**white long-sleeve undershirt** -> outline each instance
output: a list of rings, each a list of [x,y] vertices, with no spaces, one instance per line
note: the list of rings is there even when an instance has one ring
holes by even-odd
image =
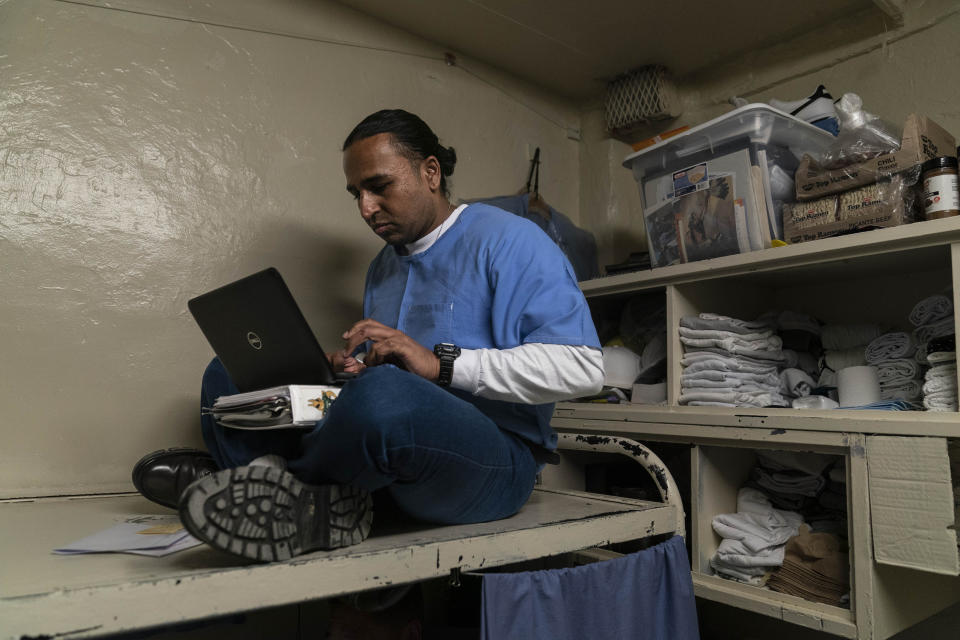
[[[463,390],[483,398],[529,404],[554,402],[597,393],[602,387],[604,376],[601,349],[586,346],[537,343],[529,343],[508,349],[463,349],[459,358],[455,361],[451,387]]]
[[[455,362],[451,387],[490,399],[531,404],[547,403],[597,393],[601,389],[603,381],[602,353],[600,349],[579,345],[564,345],[541,343],[530,343],[507,349],[463,349],[460,356]],[[460,205],[434,230],[422,238],[406,246],[407,254],[412,255],[426,251],[451,227],[467,205]]]

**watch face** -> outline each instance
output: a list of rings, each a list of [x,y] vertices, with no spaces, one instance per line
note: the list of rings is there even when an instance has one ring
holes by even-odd
[[[455,358],[459,356],[461,352],[460,348],[453,344],[447,343],[440,343],[434,346],[434,354],[438,356],[450,356]]]

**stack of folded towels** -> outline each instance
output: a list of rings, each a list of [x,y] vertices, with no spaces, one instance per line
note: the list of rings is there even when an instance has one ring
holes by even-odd
[[[835,324],[823,327],[821,335],[822,344],[824,349],[822,368],[818,382],[819,387],[837,387],[837,373],[843,368],[866,365],[865,347],[883,333],[877,325],[869,324],[861,324],[839,325]]]
[[[919,379],[922,375],[922,368],[915,358],[917,346],[913,335],[905,332],[892,332],[881,335],[873,340],[867,345],[864,355],[866,363],[875,367],[878,373],[881,400],[902,400],[919,402],[922,398],[922,389]]]
[[[909,320],[914,327],[913,335],[917,345],[916,358],[922,364],[926,364],[927,344],[931,339],[954,334],[953,306],[950,297],[939,294],[925,298],[916,304],[909,315]]]
[[[846,503],[845,474],[842,465],[836,465],[837,458],[831,455],[803,452],[771,451],[757,451],[757,464],[751,471],[751,478],[745,485],[762,491],[774,507],[799,513],[804,521],[816,532],[834,532],[846,535]]]
[[[926,359],[931,366],[925,374],[925,381],[922,388],[923,394],[923,404],[927,411],[952,412],[958,411],[958,392],[955,335],[949,335],[931,339],[928,343]]]
[[[712,522],[713,530],[723,538],[710,563],[715,572],[722,577],[762,587],[774,568],[781,566],[784,560],[785,545],[792,537],[796,536],[803,521],[799,514],[774,508],[764,493],[754,488],[744,487],[739,490],[737,501],[737,513],[721,514],[714,517]]]
[[[781,341],[770,324],[762,321],[746,321],[710,313],[702,313],[697,316],[685,316],[680,319],[679,333],[683,348],[680,404],[698,406],[750,407],[789,406],[788,400],[780,393],[781,385],[779,369],[784,361]]]
[[[849,583],[849,563],[847,551],[839,538],[831,533],[815,533],[805,524],[800,527],[799,534],[786,544],[782,566],[771,574],[766,586],[772,590],[835,606],[842,606],[848,603]]]

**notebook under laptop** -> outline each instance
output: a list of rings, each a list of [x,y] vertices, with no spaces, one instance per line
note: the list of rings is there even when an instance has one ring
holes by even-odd
[[[244,392],[291,384],[335,385],[350,375],[336,375],[324,352],[278,271],[274,268],[269,268],[189,300],[188,308],[205,336],[239,390]]]

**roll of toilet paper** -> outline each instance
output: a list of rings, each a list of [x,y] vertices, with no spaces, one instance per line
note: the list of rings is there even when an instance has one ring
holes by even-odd
[[[840,407],[850,407],[861,406],[877,402],[881,399],[877,368],[871,366],[854,366],[841,369],[837,375],[838,398]]]

